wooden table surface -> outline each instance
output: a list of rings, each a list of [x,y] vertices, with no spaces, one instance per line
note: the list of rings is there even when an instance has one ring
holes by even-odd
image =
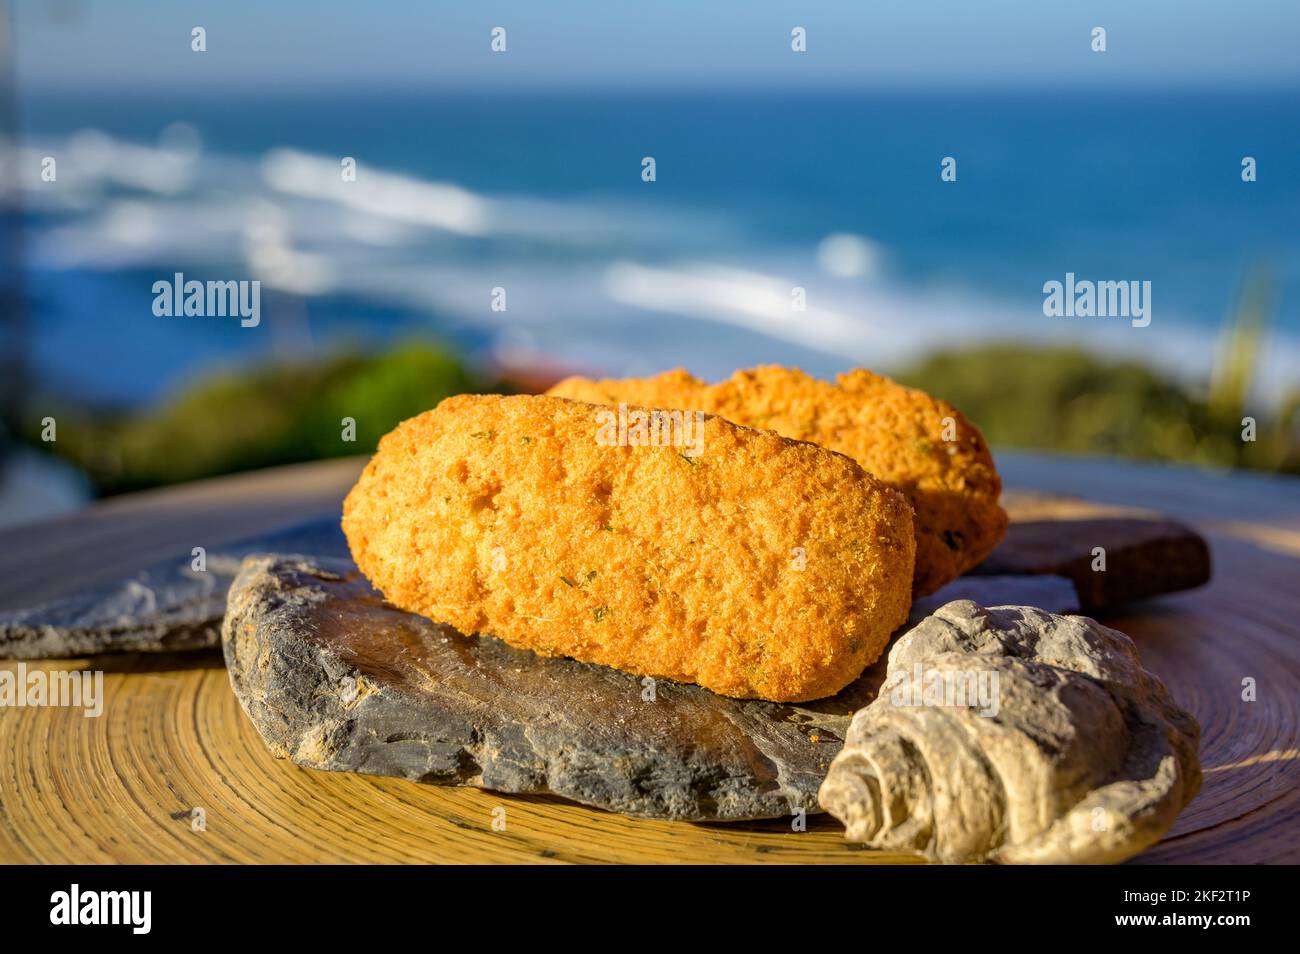
[[[522,797],[304,769],[270,757],[234,699],[218,653],[135,654],[27,665],[50,669],[91,668],[105,671],[104,715],[90,719],[74,708],[0,708],[0,862],[125,863],[236,862],[374,862],[903,863],[914,859],[846,846],[837,823],[827,816],[809,818],[807,831],[793,831],[787,821],[706,825],[636,820],[544,797]],[[1211,539],[1215,578],[1206,588],[1153,601],[1106,622],[1134,637],[1147,665],[1202,722],[1203,789],[1162,842],[1136,859],[1140,862],[1298,862],[1300,853],[1300,481],[1114,462],[1000,453],[1012,519],[1059,519],[1141,510],[1185,520]],[[27,606],[165,559],[336,511],[361,462],[351,459],[260,472],[111,500],[70,516],[0,532],[0,608]],[[1245,679],[1255,680],[1256,700],[1242,700]],[[202,831],[193,822],[195,808],[203,810]]]

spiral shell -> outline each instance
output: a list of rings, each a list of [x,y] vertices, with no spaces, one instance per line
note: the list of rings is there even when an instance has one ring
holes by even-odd
[[[876,701],[855,714],[843,749],[833,762],[818,795],[821,806],[845,824],[847,839],[881,849],[913,851],[942,862],[1101,863],[1125,860],[1159,839],[1199,789],[1198,724],[1173,702],[1164,684],[1143,668],[1130,638],[1082,616],[1062,616],[1023,606],[983,608],[968,600],[945,605],[900,638],[890,652],[886,680]]]

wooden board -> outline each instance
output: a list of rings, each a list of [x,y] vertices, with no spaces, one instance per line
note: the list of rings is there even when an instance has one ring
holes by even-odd
[[[105,671],[105,712],[86,719],[78,709],[0,708],[0,862],[117,863],[234,862],[273,863],[347,862],[909,863],[915,859],[846,846],[833,818],[810,817],[806,831],[793,831],[789,822],[708,825],[639,821],[542,797],[519,797],[307,770],[271,758],[238,707],[217,653],[99,657],[92,666]],[[1014,519],[1072,518],[1156,508],[1195,525],[1211,539],[1216,575],[1209,587],[1152,602],[1106,621],[1134,637],[1147,664],[1203,724],[1204,788],[1163,842],[1140,857],[1139,862],[1300,862],[1300,483],[1206,476],[1196,472],[1004,455],[999,457],[1009,487],[1050,492],[1063,487],[1102,504],[1014,490],[1007,498]],[[0,607],[27,604],[199,545],[209,546],[334,509],[360,464],[343,461],[251,475],[118,500],[75,516],[0,534]],[[1243,679],[1255,679],[1257,701],[1243,701]],[[80,668],[76,660],[37,664],[46,669]],[[194,808],[203,810],[204,830],[194,830]]]

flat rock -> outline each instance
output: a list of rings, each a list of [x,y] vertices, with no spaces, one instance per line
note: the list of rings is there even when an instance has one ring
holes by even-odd
[[[1210,549],[1204,538],[1183,524],[1168,520],[1118,517],[1084,519],[1013,521],[1004,540],[983,563],[971,571],[971,576],[1015,576],[1050,574],[1072,580],[1083,612],[1092,613],[1112,610],[1130,602],[1204,585],[1211,577]],[[1094,548],[1105,550],[1106,570],[1094,570]]]
[[[1030,605],[1055,614],[1073,614],[1081,611],[1080,601],[1073,581],[1066,577],[1049,574],[1033,575],[996,575],[964,576],[945,585],[933,594],[915,600],[911,608],[907,625],[912,627],[948,603],[959,600],[970,600],[983,606]]]
[[[206,572],[191,571],[189,552],[111,583],[34,607],[0,612],[0,658],[56,658],[120,652],[144,652],[204,649],[218,645],[228,589],[246,555],[261,553],[300,553],[326,558],[348,558],[347,547],[335,516],[208,550]],[[1155,520],[1118,518],[1012,522],[1007,538],[982,565],[913,608],[914,621],[949,600],[968,597],[983,605],[1028,604],[1059,612],[1112,610],[1126,602],[1200,585],[1210,577],[1209,550],[1203,539],[1181,524]],[[1107,548],[1108,570],[1104,574],[1091,571],[1094,546]]]
[[[871,699],[882,675],[874,668],[838,696],[812,704],[790,705],[727,698],[692,685],[648,680],[605,667],[536,655],[487,637],[471,637],[386,604],[349,561],[279,555],[249,558],[231,588],[222,639],[231,686],[271,753],[311,768],[399,777],[425,783],[469,786],[509,793],[551,793],[588,805],[641,817],[686,820],[757,819],[818,811],[816,792],[843,740],[851,714]]]
[[[119,652],[155,652],[204,649],[218,646],[228,590],[245,556],[261,552],[305,552],[327,557],[347,557],[348,549],[336,517],[314,521],[209,550],[204,572],[193,571],[189,552],[107,584],[30,608],[0,612],[0,658],[38,659],[70,657]]]

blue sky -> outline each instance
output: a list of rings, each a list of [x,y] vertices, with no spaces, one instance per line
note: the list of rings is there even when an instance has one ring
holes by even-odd
[[[1059,0],[878,0],[788,3],[765,0],[661,0],[642,2],[404,0],[344,2],[292,0],[11,0],[19,81],[24,91],[100,89],[140,90],[159,87],[319,89],[332,87],[515,88],[894,86],[1143,87],[1300,86],[1300,4],[1292,0],[1134,0],[1082,3]],[[496,25],[508,29],[508,53],[496,56],[489,51],[489,30]],[[808,53],[792,55],[788,42],[793,25],[808,29]],[[1094,25],[1108,30],[1108,53],[1099,56],[1088,47]],[[190,29],[198,25],[207,29],[208,53],[190,52]]]

